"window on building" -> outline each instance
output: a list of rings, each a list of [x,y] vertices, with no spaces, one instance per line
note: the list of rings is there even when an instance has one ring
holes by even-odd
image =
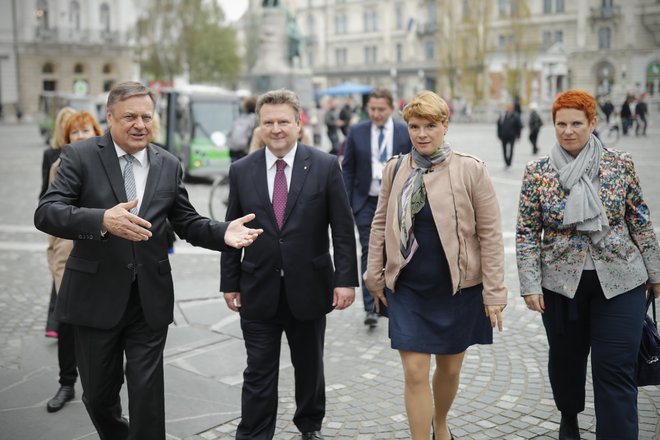
[[[542,36],[542,42],[544,46],[548,46],[551,45],[552,41],[552,32],[550,31],[543,31]]]
[[[56,81],[54,80],[44,80],[42,84],[42,90],[45,91],[56,91]]]
[[[80,31],[80,5],[77,0],[70,3],[69,16],[69,23],[71,28],[77,31]]]
[[[604,9],[609,9],[613,8],[613,0],[601,0],[601,7]]]
[[[55,72],[55,70],[54,66],[52,62],[47,62],[42,65],[42,73],[45,74],[51,74]]]
[[[37,28],[44,30],[49,29],[49,13],[48,2],[45,0],[37,0],[37,7],[35,13],[37,20]]]
[[[498,15],[501,17],[506,16],[508,12],[508,0],[499,0],[498,3]]]
[[[110,32],[111,28],[110,11],[110,7],[107,2],[100,5],[100,22],[102,31]]]
[[[395,47],[395,58],[397,62],[402,62],[403,60],[403,44],[401,43],[397,43]]]
[[[109,79],[103,81],[103,90],[104,92],[108,92],[114,87],[115,81],[111,79]]]
[[[365,10],[363,13],[363,26],[364,32],[376,32],[378,29],[378,15],[376,10]]]
[[[462,15],[463,19],[469,19],[470,17],[470,1],[468,0],[463,0],[462,5]]]
[[[598,45],[599,49],[610,49],[611,47],[611,29],[608,27],[603,27],[599,29],[598,36]]]
[[[504,35],[499,35],[498,38],[498,49],[502,50],[505,49],[506,45],[506,36]]]
[[[426,41],[424,45],[424,56],[425,60],[434,60],[435,56],[435,43],[432,41]]]
[[[556,3],[556,12],[559,13],[563,13],[565,10],[565,1],[563,0],[557,0]]]
[[[104,74],[112,74],[114,71],[114,67],[112,63],[107,63],[103,65],[102,72]]]
[[[307,35],[312,36],[316,34],[315,23],[315,18],[313,14],[309,14],[307,17]]]
[[[346,15],[342,13],[343,14],[339,14],[335,15],[335,33],[338,34],[346,34],[347,32],[347,20]]]
[[[73,70],[74,74],[83,74],[85,71],[84,64],[80,63],[76,63]]]
[[[396,5],[395,3],[395,29],[399,30],[404,28],[404,13],[403,6],[401,3],[397,3]]]
[[[347,59],[347,49],[345,48],[338,48],[336,49],[335,50],[335,64],[338,66],[342,66],[346,65]]]
[[[427,2],[427,11],[428,23],[434,25],[437,23],[437,8],[436,1],[432,0]]]
[[[543,0],[543,13],[546,14],[551,14],[552,12],[552,0]]]
[[[364,58],[365,64],[373,64],[377,63],[377,46],[365,46],[364,51]]]
[[[563,42],[563,31],[559,30],[560,31],[555,31],[555,35],[554,42]]]

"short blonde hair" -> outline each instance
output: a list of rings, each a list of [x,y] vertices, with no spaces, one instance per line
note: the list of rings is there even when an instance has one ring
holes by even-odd
[[[60,149],[66,145],[67,143],[65,139],[66,130],[66,126],[69,118],[77,112],[74,108],[66,106],[60,109],[56,116],[51,136],[51,147],[54,149]]]
[[[449,117],[449,108],[447,104],[440,96],[433,92],[427,90],[419,93],[403,108],[403,118],[407,123],[412,117],[417,117],[425,119],[429,121],[438,122],[443,124],[447,122]]]

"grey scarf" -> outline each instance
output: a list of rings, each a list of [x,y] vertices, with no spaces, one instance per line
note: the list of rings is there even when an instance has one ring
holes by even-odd
[[[600,141],[592,133],[587,144],[575,158],[563,149],[557,142],[550,153],[550,163],[559,173],[559,180],[562,186],[568,193],[566,200],[564,212],[563,227],[567,228],[575,226],[576,230],[589,233],[593,243],[597,244],[607,233],[609,229],[609,223],[596,187],[594,183],[598,176],[599,162],[604,150]]]

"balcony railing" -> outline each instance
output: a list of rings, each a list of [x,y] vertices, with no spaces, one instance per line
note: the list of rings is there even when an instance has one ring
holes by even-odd
[[[426,35],[433,34],[438,30],[438,26],[437,22],[428,22],[424,23],[419,23],[417,27],[417,34],[421,36]]]
[[[79,29],[64,27],[51,28],[35,27],[35,42],[62,43],[88,45],[100,44],[123,45],[127,44],[129,37],[128,33],[119,31],[110,31],[95,29]]]
[[[621,6],[609,6],[605,7],[601,6],[602,7],[590,7],[590,18],[593,20],[605,20],[617,17],[621,15]]]

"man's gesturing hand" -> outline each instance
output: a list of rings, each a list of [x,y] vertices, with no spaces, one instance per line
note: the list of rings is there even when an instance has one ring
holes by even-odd
[[[252,229],[245,226],[245,223],[252,221],[256,215],[251,213],[240,218],[233,220],[229,225],[225,233],[224,240],[227,245],[236,248],[241,248],[249,246],[263,231],[263,229]]]
[[[120,203],[105,211],[102,224],[103,230],[108,232],[116,236],[124,238],[133,241],[146,241],[153,235],[149,230],[151,223],[135,215],[130,213],[131,209],[137,206],[138,199],[124,203]]]

